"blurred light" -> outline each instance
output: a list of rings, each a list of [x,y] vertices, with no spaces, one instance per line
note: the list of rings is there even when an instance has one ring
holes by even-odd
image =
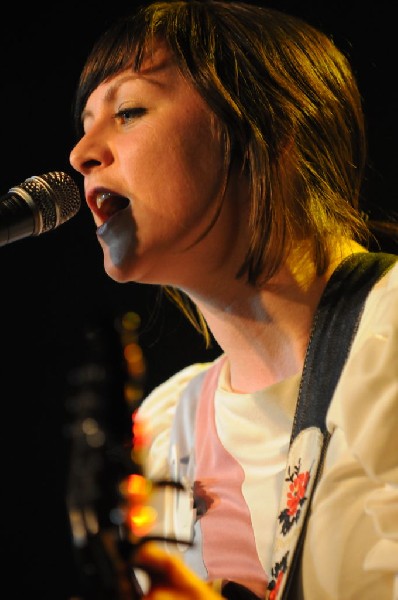
[[[125,313],[122,318],[122,325],[125,330],[131,331],[135,331],[140,327],[141,321],[140,317],[137,313],[133,312],[129,312]]]
[[[126,494],[134,501],[146,501],[147,497],[151,490],[151,486],[147,479],[141,475],[137,474],[131,474],[127,479],[127,485]]]
[[[133,444],[135,450],[144,449],[148,447],[149,443],[149,435],[146,431],[145,425],[142,419],[137,418],[137,411],[134,411],[132,418],[132,422]]]
[[[133,507],[129,513],[129,520],[132,532],[137,536],[140,537],[148,534],[156,521],[157,517],[157,511],[153,507],[144,505],[144,506]]]

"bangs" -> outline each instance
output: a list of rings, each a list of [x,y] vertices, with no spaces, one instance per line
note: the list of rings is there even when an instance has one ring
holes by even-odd
[[[82,135],[82,129],[81,116],[88,99],[91,94],[100,84],[130,67],[134,71],[139,71],[144,55],[144,50],[148,43],[150,33],[135,16],[127,19],[120,19],[109,29],[103,35],[92,48],[81,74],[73,106],[73,118],[75,131],[78,136]]]
[[[73,118],[76,132],[79,137],[82,133],[81,116],[89,96],[100,84],[130,67],[135,71],[139,70],[145,55],[150,51],[157,38],[165,41],[173,54],[177,65],[181,72],[196,85],[200,80],[205,90],[209,74],[205,72],[209,62],[209,56],[213,60],[216,55],[213,17],[210,3],[193,1],[190,2],[155,3],[149,6],[141,8],[131,15],[118,19],[113,26],[106,31],[94,45],[88,57],[81,74],[73,107]]]

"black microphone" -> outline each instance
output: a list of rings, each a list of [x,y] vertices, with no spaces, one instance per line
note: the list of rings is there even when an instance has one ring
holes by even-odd
[[[30,236],[37,236],[53,229],[64,223],[76,214],[80,208],[81,202],[79,190],[75,182],[68,174],[61,172],[50,172],[40,176],[32,176],[19,185],[11,188],[6,195],[0,198],[0,247],[15,241]]]

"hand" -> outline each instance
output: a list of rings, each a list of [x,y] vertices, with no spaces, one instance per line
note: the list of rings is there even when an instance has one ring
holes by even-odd
[[[223,597],[216,592],[205,582],[199,578],[185,565],[179,557],[169,554],[162,550],[153,542],[147,542],[140,547],[135,555],[134,566],[145,571],[149,578],[149,589],[143,597],[144,600],[219,600]]]

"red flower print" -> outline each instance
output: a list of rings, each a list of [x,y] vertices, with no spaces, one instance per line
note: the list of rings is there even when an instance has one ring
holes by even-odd
[[[282,534],[286,535],[294,523],[298,521],[301,512],[301,508],[307,499],[306,496],[306,491],[310,477],[310,472],[308,471],[300,473],[301,460],[299,464],[295,466],[293,472],[291,473],[289,468],[289,477],[285,480],[290,482],[286,500],[286,508],[279,514],[278,519],[282,526]]]
[[[268,591],[270,591],[268,598],[268,600],[275,600],[277,596],[278,592],[287,569],[287,561],[289,553],[288,551],[279,563],[277,563],[271,568],[271,572],[272,578],[268,585]]]
[[[310,475],[308,471],[303,473],[298,473],[293,480],[289,487],[289,491],[287,495],[287,502],[288,512],[289,516],[293,516],[296,514],[300,504],[303,499],[305,499],[305,494]]]

